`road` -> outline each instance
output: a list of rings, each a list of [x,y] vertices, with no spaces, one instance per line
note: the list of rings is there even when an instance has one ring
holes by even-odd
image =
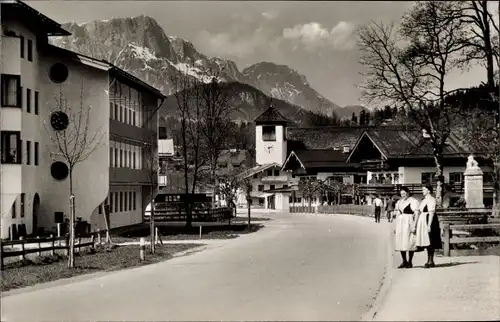
[[[10,321],[112,320],[117,321],[146,320],[358,320],[369,309],[379,288],[387,260],[388,232],[387,223],[377,224],[368,218],[342,215],[321,215],[271,214],[273,220],[266,222],[266,228],[256,233],[212,244],[204,251],[152,265],[108,274],[97,278],[9,295],[2,297],[2,321]]]

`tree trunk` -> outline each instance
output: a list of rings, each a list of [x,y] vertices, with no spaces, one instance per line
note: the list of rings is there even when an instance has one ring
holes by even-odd
[[[439,156],[434,156],[436,167],[436,178],[437,178],[435,195],[436,201],[436,206],[437,208],[441,208],[443,203],[443,195],[444,191],[443,189],[444,185],[443,164],[442,155],[437,155]]]
[[[74,252],[75,232],[75,211],[76,209],[75,204],[75,200],[73,194],[73,185],[72,180],[73,178],[72,173],[73,169],[70,165],[69,172],[70,195],[70,206],[69,215],[70,219],[69,230],[69,245],[68,268],[75,268]]]
[[[247,203],[248,219],[248,229],[250,232],[251,224],[251,209],[250,200],[252,199],[248,198],[247,199]]]
[[[496,217],[500,217],[500,164],[497,160],[494,163],[494,172],[493,193],[493,215]]]
[[[151,204],[150,205],[150,236],[151,242],[150,249],[152,254],[156,253],[155,252],[155,222],[154,215],[155,217],[154,197],[154,188],[152,184],[154,182],[151,182],[151,186],[150,191],[151,194],[150,199]]]

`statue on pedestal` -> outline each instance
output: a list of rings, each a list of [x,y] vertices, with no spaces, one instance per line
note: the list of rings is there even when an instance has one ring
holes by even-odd
[[[478,163],[474,158],[473,155],[470,155],[468,158],[467,165],[467,169],[477,169],[479,168]]]

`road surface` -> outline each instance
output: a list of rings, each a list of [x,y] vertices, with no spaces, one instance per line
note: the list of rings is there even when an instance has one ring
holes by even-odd
[[[108,274],[74,283],[66,283],[53,287],[11,294],[2,298],[2,321],[18,321],[151,320],[358,320],[370,307],[378,291],[387,261],[388,231],[387,223],[375,224],[372,219],[357,216],[333,215],[270,214],[274,220],[266,222],[266,228],[256,233],[212,244],[202,252],[152,265]]]

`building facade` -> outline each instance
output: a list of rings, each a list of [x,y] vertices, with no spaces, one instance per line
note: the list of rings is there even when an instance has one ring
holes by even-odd
[[[110,203],[110,227],[137,223],[136,217],[141,218],[145,199],[151,192],[152,181],[146,179],[146,154],[156,153],[157,143],[150,144],[152,137],[157,137],[157,108],[163,95],[146,84],[106,62],[55,47],[48,43],[48,37],[70,35],[59,24],[20,1],[4,1],[1,5],[2,16],[1,45],[1,94],[0,119],[1,141],[0,189],[1,203],[1,238],[13,238],[41,230],[52,230],[69,217],[70,160],[79,160],[71,173],[77,220],[85,222],[96,228],[104,228],[104,203]],[[60,148],[65,144],[73,149]]]

